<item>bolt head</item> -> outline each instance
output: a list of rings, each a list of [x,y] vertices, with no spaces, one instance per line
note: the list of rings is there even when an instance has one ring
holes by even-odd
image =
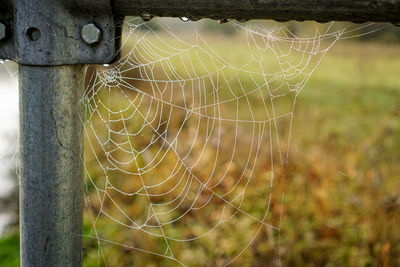
[[[97,26],[92,23],[90,23],[88,24],[83,26],[82,29],[82,37],[83,39],[86,43],[91,45],[99,42],[101,38],[101,31]]]
[[[0,23],[0,41],[6,38],[6,26],[2,23]]]

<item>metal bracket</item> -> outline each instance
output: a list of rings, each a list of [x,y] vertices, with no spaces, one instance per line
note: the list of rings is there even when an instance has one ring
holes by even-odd
[[[12,60],[18,63],[28,65],[54,65],[77,64],[108,64],[118,59],[120,48],[123,17],[114,15],[112,4],[112,0],[103,1],[93,0],[2,0],[0,4],[0,23],[5,26],[6,32],[4,38],[0,39],[0,58]]]

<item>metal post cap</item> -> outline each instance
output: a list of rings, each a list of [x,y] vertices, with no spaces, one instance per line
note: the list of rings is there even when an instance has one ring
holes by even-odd
[[[88,44],[94,44],[99,42],[101,38],[101,31],[95,24],[91,23],[88,24],[83,26],[82,29],[82,37],[84,41]]]

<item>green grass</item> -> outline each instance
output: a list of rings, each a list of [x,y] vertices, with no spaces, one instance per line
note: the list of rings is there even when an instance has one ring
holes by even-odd
[[[19,267],[20,265],[19,243],[19,234],[16,232],[3,236],[0,240],[0,266],[9,267]]]
[[[396,226],[399,222],[400,200],[400,182],[398,178],[400,171],[400,140],[400,83],[397,69],[400,67],[399,46],[395,45],[391,46],[356,43],[344,43],[334,48],[323,61],[299,99],[295,117],[293,144],[290,164],[297,171],[286,173],[289,180],[287,202],[289,213],[284,221],[285,226],[283,231],[290,255],[286,255],[287,262],[293,264],[305,264],[315,266],[395,266],[399,264],[400,248],[400,232]]]
[[[236,262],[236,266],[275,266],[280,259],[283,266],[400,266],[400,164],[400,53],[400,46],[368,43],[344,42],[335,46],[323,60],[297,101],[289,161],[285,166],[277,167],[271,210],[275,226],[282,210],[282,223],[279,240],[276,233],[263,232],[253,246]],[[103,266],[103,255],[109,266],[173,266],[172,261],[105,243],[99,248],[95,239],[85,238],[85,266]],[[197,266],[213,266],[222,264],[224,259],[215,259],[222,247],[234,253],[238,251],[244,233],[236,228],[226,228],[224,233],[230,237],[222,243],[217,235],[212,235],[202,243],[197,243],[191,247],[174,247],[178,255]],[[114,240],[131,240],[150,250],[157,250],[160,243],[147,240],[145,235],[132,236],[132,232],[127,231],[105,219],[100,219],[95,228],[103,235]],[[18,266],[18,236],[14,234],[0,240],[0,266]],[[227,58],[232,49],[225,49],[232,41],[219,36],[219,42],[214,49]],[[133,214],[140,213],[140,199],[126,203],[120,198],[121,204],[131,208]],[[245,218],[237,217],[236,226],[242,229],[252,229],[253,225]],[[254,213],[262,210],[263,206],[256,198],[248,205]],[[236,52],[231,60],[241,65],[247,55]],[[176,225],[169,230],[180,234],[188,230],[187,226]],[[264,187],[254,183],[249,191],[265,194]],[[204,226],[193,218],[190,229],[201,230]],[[88,167],[94,176],[101,173],[92,161]],[[90,233],[91,223],[86,216],[85,225],[85,234]],[[285,193],[284,206],[280,206],[281,192]],[[275,236],[273,245],[264,240],[270,240],[269,234]],[[128,189],[134,185],[121,183]],[[138,125],[128,125],[133,131]],[[93,199],[94,208],[99,204]],[[261,177],[269,173],[257,173]],[[160,176],[164,170],[160,167]]]
[[[281,211],[283,216],[279,240],[276,233],[262,232],[251,247],[235,262],[235,266],[251,266],[276,265],[279,260],[286,266],[395,266],[400,264],[400,229],[396,226],[400,220],[400,182],[398,178],[400,171],[400,125],[399,121],[400,87],[398,71],[400,67],[399,45],[348,42],[344,42],[335,46],[326,56],[298,98],[288,164],[275,168],[276,180],[273,190],[270,221],[277,226]],[[226,258],[239,252],[246,233],[240,229],[254,230],[254,225],[244,217],[237,216],[234,228],[225,227],[217,234],[213,234],[193,245],[175,245],[176,256],[197,266],[221,266]],[[126,266],[134,262],[139,265],[169,266],[170,261],[139,252],[105,244],[104,256],[112,266]],[[217,54],[238,67],[248,60],[245,44],[238,42],[231,46],[232,39],[214,35],[209,40]],[[97,227],[108,239],[132,242],[153,251],[162,243],[147,240],[146,246],[139,241],[147,237],[110,224]],[[254,180],[258,181],[250,184],[248,200],[243,206],[254,214],[260,214],[266,204],[259,198],[268,192],[262,178],[271,174],[256,171]],[[206,228],[200,221],[208,219],[206,211],[204,217],[198,220],[189,218],[187,224],[178,224],[168,230],[178,235],[184,235],[185,231]],[[283,113],[291,108],[292,99],[289,95],[275,105],[276,110]],[[205,72],[198,58],[191,55],[185,55],[186,60],[192,61],[198,76]],[[269,71],[277,70],[272,55],[267,55],[262,64]],[[254,85],[244,74],[239,74],[245,90],[251,90]],[[232,95],[226,88],[222,88],[220,97],[229,99]],[[279,130],[287,137],[288,124],[284,120]],[[236,95],[243,93],[234,80],[231,85]],[[240,116],[249,118],[244,104],[239,104],[242,111]],[[174,158],[166,158],[163,162],[166,166],[174,164]],[[122,188],[130,188],[132,179],[127,179],[128,182],[119,184]],[[282,192],[285,192],[284,207],[280,204]],[[165,175],[161,167],[156,177]],[[136,84],[142,90],[146,90],[145,84]],[[183,73],[178,61],[173,64]],[[256,103],[257,97],[249,96],[250,100]],[[127,238],[123,235],[135,235],[135,239]],[[228,132],[223,138],[228,139],[232,137]],[[262,77],[255,75],[254,79],[262,81]],[[248,66],[256,71],[258,65]],[[210,65],[205,68],[211,70],[216,67]],[[246,135],[240,135],[241,140],[246,140]],[[226,70],[228,76],[236,73]],[[132,142],[141,142],[139,137]],[[254,106],[256,117],[258,108]],[[243,157],[238,163],[246,161]]]

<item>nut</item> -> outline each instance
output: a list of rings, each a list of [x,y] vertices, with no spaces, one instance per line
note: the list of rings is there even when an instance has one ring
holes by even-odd
[[[86,43],[91,45],[99,42],[101,38],[101,31],[97,26],[92,23],[90,23],[88,24],[83,26],[82,29],[82,37],[83,39]]]
[[[0,21],[0,41],[6,38],[6,26],[2,23]]]

